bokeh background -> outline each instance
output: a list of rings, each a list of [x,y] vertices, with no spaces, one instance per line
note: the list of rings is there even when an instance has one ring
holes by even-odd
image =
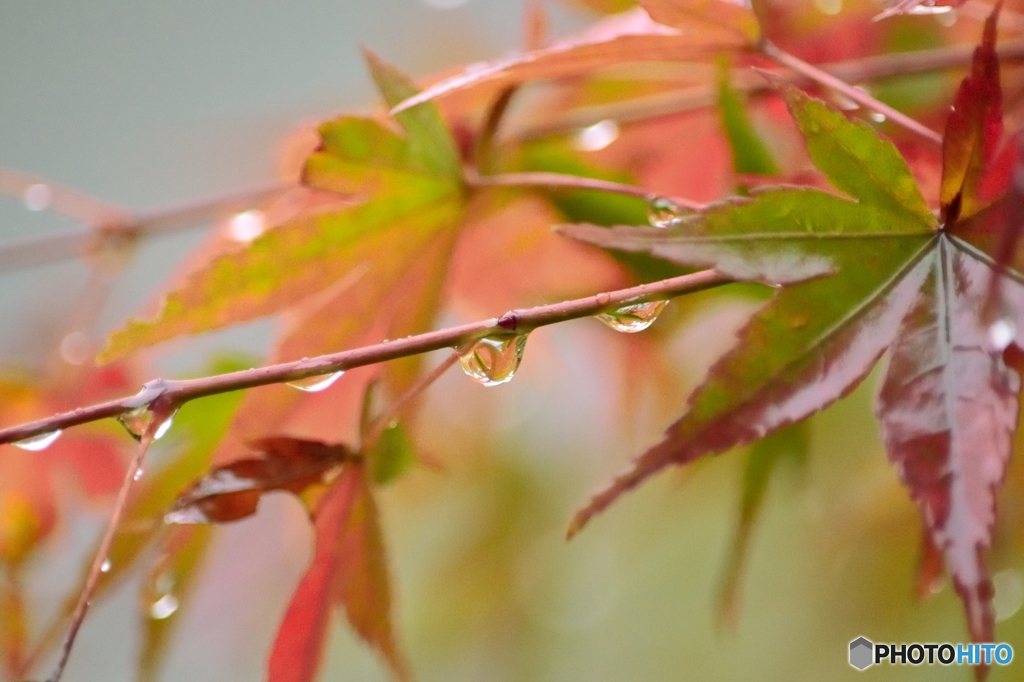
[[[748,552],[738,621],[731,627],[719,623],[718,590],[736,528],[747,452],[730,452],[683,471],[667,472],[623,500],[568,545],[563,541],[565,522],[587,494],[659,433],[684,404],[686,394],[764,294],[745,289],[700,294],[675,304],[651,331],[626,339],[589,319],[534,333],[517,379],[501,388],[482,388],[453,371],[430,390],[417,423],[417,445],[442,467],[419,467],[382,493],[381,504],[397,590],[399,631],[419,679],[431,681],[810,680],[855,679],[846,661],[847,642],[862,634],[875,641],[962,641],[966,636],[959,602],[947,583],[925,602],[913,598],[919,535],[917,514],[885,459],[871,411],[874,380],[809,422],[810,450],[804,466],[783,466],[774,476]],[[417,77],[520,47],[523,6],[491,0],[384,0],[380,2],[166,2],[7,0],[0,9],[0,164],[43,176],[125,207],[146,210],[274,180],[283,142],[295,128],[340,111],[372,111],[375,99],[357,49],[364,44]],[[181,612],[160,680],[253,680],[262,677],[267,651],[290,594],[310,558],[311,535],[302,507],[288,495],[266,498],[256,518],[221,528],[197,591]],[[0,272],[0,354],[6,367],[35,368],[52,360],[90,268],[75,261]],[[138,600],[140,574],[96,607],[84,626],[66,680],[133,680],[144,604]],[[69,492],[63,525],[28,570],[29,612],[39,627],[69,588],[108,511]],[[92,333],[96,339],[145,307],[205,236],[201,230],[144,241],[114,286]],[[1024,654],[1024,559],[1020,552],[1024,474],[1015,463],[1001,503],[1005,512],[991,560],[997,579],[998,636]],[[260,358],[270,346],[275,319],[168,346],[144,357],[151,373],[181,377],[201,371],[214,353]],[[338,618],[321,679],[384,680],[387,672]],[[31,212],[12,197],[0,203],[0,236],[5,241],[77,228],[50,212]],[[969,679],[965,668],[882,668],[863,673],[875,679]],[[932,17],[897,23],[908,48],[937,41],[943,27]],[[549,3],[555,33],[577,30],[596,16],[583,7]],[[836,3],[805,7],[812,26],[835,16]],[[696,160],[681,146],[675,153],[684,178]],[[180,446],[172,433],[154,458],[171,458]],[[940,79],[926,97],[948,97],[948,83]],[[1014,680],[1017,666],[993,672],[992,680]]]

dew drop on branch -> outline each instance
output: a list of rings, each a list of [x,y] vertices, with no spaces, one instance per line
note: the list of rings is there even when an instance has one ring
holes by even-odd
[[[673,201],[664,197],[652,197],[648,202],[648,220],[651,226],[659,228],[668,228],[678,225],[682,220],[687,212]]]
[[[653,324],[667,305],[667,301],[654,301],[643,303],[627,305],[614,310],[596,315],[597,319],[616,331],[628,333],[635,333],[645,330]]]
[[[151,426],[155,416],[148,404],[117,415],[117,420],[135,440],[139,441]],[[164,436],[171,427],[176,409],[160,423],[153,436],[154,440],[158,440]]]
[[[485,337],[464,351],[460,351],[460,362],[465,374],[485,386],[495,386],[511,381],[520,364],[527,340],[526,334],[517,336],[497,338]]]
[[[328,388],[336,382],[344,373],[344,371],[339,371],[326,376],[320,375],[288,382],[287,385],[305,392],[319,392]]]
[[[109,573],[112,568],[112,564],[110,559],[106,559],[102,564],[100,570],[103,573]]]
[[[56,430],[14,442],[13,444],[20,448],[31,451],[40,451],[45,449],[54,443],[60,437],[62,430]]]

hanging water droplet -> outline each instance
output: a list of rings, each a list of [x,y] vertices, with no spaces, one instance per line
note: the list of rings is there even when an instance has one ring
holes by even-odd
[[[142,468],[141,467],[136,470],[136,471],[133,476],[133,480],[137,481],[140,480],[144,473]]]
[[[42,183],[37,183],[26,188],[23,194],[23,201],[26,208],[31,211],[40,211],[44,210],[50,206],[52,199],[52,190],[50,186]]]
[[[158,440],[164,436],[172,425],[176,412],[168,416],[159,426],[154,434],[154,440]]]
[[[117,419],[133,438],[140,440],[150,427],[155,417],[153,412],[147,404],[117,416]],[[165,435],[171,426],[176,410],[165,418],[157,428],[154,434],[154,440],[158,440]]]
[[[869,113],[869,118],[873,121],[879,123],[884,122],[887,120],[885,115],[879,112],[873,111]]]
[[[486,337],[480,340],[466,350],[460,352],[460,362],[465,373],[472,378],[485,386],[494,386],[505,383],[511,380],[520,364],[527,339],[526,334],[513,337],[495,338]]]
[[[166,619],[177,611],[179,604],[177,598],[171,594],[165,594],[151,604],[149,614],[151,618],[158,620]]]
[[[653,324],[667,304],[667,301],[654,301],[643,303],[627,305],[615,310],[597,315],[597,319],[616,331],[630,333],[635,333],[645,330]]]
[[[103,573],[108,573],[111,571],[112,565],[111,561],[107,558],[102,564],[100,570]]]
[[[681,221],[684,215],[684,211],[672,200],[662,197],[653,197],[648,202],[648,219],[651,226],[661,228],[666,228],[675,226]]]
[[[1013,322],[1005,318],[1001,318],[992,323],[988,329],[989,341],[992,347],[996,351],[1004,351],[1015,339],[1017,330]]]
[[[63,431],[57,430],[45,433],[12,443],[18,447],[26,450],[35,451],[40,451],[45,449],[57,440]]]
[[[326,376],[322,375],[315,376],[288,382],[287,385],[305,392],[319,392],[325,390],[336,382],[344,373],[344,371],[339,371]]]

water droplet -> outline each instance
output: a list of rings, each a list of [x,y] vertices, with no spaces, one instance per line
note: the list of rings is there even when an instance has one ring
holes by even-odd
[[[154,419],[154,414],[148,405],[144,405],[133,410],[121,414],[116,418],[134,439],[140,440],[150,427]],[[162,438],[170,428],[176,411],[169,414],[157,428],[154,434],[154,441]]]
[[[465,351],[460,351],[460,362],[465,373],[472,378],[485,386],[495,386],[510,381],[520,365],[527,339],[526,334],[513,337],[497,338],[488,337],[481,339]]]
[[[878,123],[885,122],[887,119],[885,115],[879,112],[873,111],[869,113],[869,118],[873,121]]]
[[[263,212],[256,210],[249,210],[244,212],[237,214],[231,218],[228,228],[231,238],[236,241],[246,243],[253,241],[265,231],[266,227],[266,221]]]
[[[322,375],[318,375],[286,383],[287,385],[305,392],[319,392],[325,390],[336,382],[344,373],[344,371],[339,371],[326,376]]]
[[[617,139],[620,133],[618,124],[611,119],[607,119],[581,129],[576,133],[575,146],[582,151],[597,151],[605,148]]]
[[[672,227],[679,224],[685,212],[676,203],[669,199],[662,197],[654,197],[648,201],[648,218],[649,222],[653,227],[664,228]]]
[[[1005,318],[997,320],[990,325],[988,332],[990,344],[995,351],[1004,351],[1015,339],[1017,330],[1013,322]]]
[[[41,183],[31,185],[24,190],[23,197],[23,201],[26,208],[31,211],[41,211],[46,209],[50,206],[52,199],[52,190],[50,186]]]
[[[63,431],[57,430],[49,432],[12,443],[16,446],[23,449],[33,451],[40,451],[45,449],[57,440]]]
[[[1005,621],[1015,615],[1024,605],[1024,578],[1017,570],[1007,569],[998,572],[992,578],[994,593],[992,602],[995,613],[995,618],[997,622]]]
[[[141,467],[136,470],[136,471],[133,476],[133,480],[137,481],[140,480],[143,475],[144,471]]]
[[[64,337],[60,344],[59,351],[63,360],[69,364],[74,365],[80,365],[89,359],[92,351],[91,344],[87,335],[80,331],[73,331]]]
[[[630,333],[635,333],[645,330],[654,323],[666,305],[668,301],[654,301],[643,303],[627,305],[615,310],[597,315],[597,319],[616,331]]]
[[[169,617],[177,611],[179,604],[177,598],[171,594],[165,594],[157,600],[152,603],[150,607],[150,617],[157,620],[165,619]]]
[[[102,564],[100,570],[103,573],[108,573],[111,571],[112,565],[111,561],[107,558]]]

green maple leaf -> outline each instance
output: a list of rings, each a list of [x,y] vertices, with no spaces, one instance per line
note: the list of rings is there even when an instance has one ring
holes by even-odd
[[[867,128],[792,87],[779,86],[807,143],[811,159],[845,198],[813,189],[775,188],[746,199],[726,201],[672,229],[573,225],[560,228],[566,235],[608,248],[649,253],[684,265],[714,267],[738,280],[757,281],[781,287],[739,334],[738,343],[711,367],[703,383],[690,395],[687,413],[667,429],[662,441],[641,455],[573,518],[570,535],[619,496],[661,469],[756,441],[825,407],[856,388],[887,349],[891,357],[876,408],[888,454],[918,505],[964,603],[972,637],[983,642],[992,640],[991,586],[981,553],[990,541],[996,489],[1004,474],[1017,417],[1019,376],[1003,362],[1002,351],[1013,328],[1024,326],[1024,284],[1014,271],[995,271],[992,258],[957,237],[958,225],[941,225],[927,206],[910,171],[894,146]],[[991,277],[1001,277],[1003,319],[991,328],[980,313]]]
[[[371,119],[342,117],[321,125],[322,147],[307,160],[303,180],[310,187],[366,200],[345,209],[305,216],[267,231],[241,250],[217,257],[167,296],[155,320],[134,320],[113,335],[99,360],[108,361],[180,335],[203,332],[275,313],[353,276],[366,283],[382,299],[415,258],[438,237],[450,239],[460,223],[466,201],[458,150],[437,109],[429,103],[396,114],[403,135]],[[408,79],[371,54],[366,55],[371,73],[389,107],[418,92]]]

